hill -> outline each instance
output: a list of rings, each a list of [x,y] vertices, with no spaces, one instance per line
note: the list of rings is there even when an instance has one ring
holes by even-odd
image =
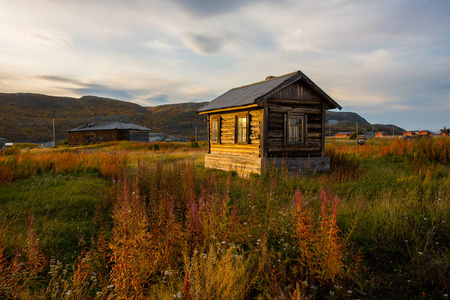
[[[206,117],[203,115],[197,115],[196,110],[208,102],[195,103],[191,103],[171,104],[163,105],[152,107],[146,107],[149,113],[148,127],[152,129],[153,132],[161,132],[170,135],[195,136],[195,129],[196,127],[198,136],[206,137]]]
[[[130,122],[143,125],[149,116],[149,112],[141,106],[133,103],[111,99],[92,96],[84,96],[80,98],[62,97],[49,96],[45,95],[24,93],[10,94],[0,93],[0,110],[1,114],[0,123],[0,135],[9,141],[16,142],[42,142],[52,140],[52,119],[55,119],[56,129],[56,140],[67,139],[66,130],[73,128],[88,122],[105,121],[113,121]]]
[[[206,116],[197,114],[196,110],[206,103],[190,103],[170,104],[151,107],[143,107],[137,104],[118,100],[91,96],[84,96],[80,98],[50,96],[46,95],[24,93],[10,94],[0,93],[0,136],[11,142],[34,142],[38,143],[52,140],[52,119],[55,119],[57,140],[67,139],[66,130],[91,122],[108,121],[118,121],[146,126],[154,132],[159,132],[169,135],[184,136],[188,137],[194,136],[196,127],[198,136],[206,139]],[[349,112],[339,112],[331,111],[326,113],[327,135],[342,131],[354,131],[357,121],[359,128],[366,132],[383,130],[391,134],[393,129],[393,125],[384,125],[380,124],[372,125],[357,113]],[[404,130],[398,127],[394,128],[396,134],[401,134]]]

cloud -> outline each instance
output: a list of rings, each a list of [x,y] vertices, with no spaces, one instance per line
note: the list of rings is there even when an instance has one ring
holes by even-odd
[[[197,16],[210,16],[222,14],[237,10],[252,3],[259,2],[256,0],[173,0],[173,2],[179,5],[191,13]]]
[[[45,28],[22,26],[9,26],[6,30],[10,36],[24,40],[41,43],[54,47],[60,48],[64,48],[69,46],[73,44],[72,37],[64,31],[59,29],[53,28]]]
[[[173,53],[176,51],[177,47],[166,42],[159,40],[151,40],[144,43],[144,45],[150,49],[162,52]]]
[[[169,95],[167,94],[160,94],[152,96],[151,96],[144,99],[138,102],[144,102],[143,106],[145,104],[150,105],[148,104],[155,105],[160,105],[164,104],[169,103],[169,98],[168,100]]]
[[[196,53],[202,55],[208,56],[219,52],[222,48],[229,40],[233,39],[235,35],[231,33],[227,33],[217,34],[215,33],[211,34],[207,34],[187,33],[184,38],[184,41],[187,46]]]
[[[38,76],[34,76],[34,78],[39,79],[50,81],[58,82],[63,83],[73,83],[78,85],[81,84],[81,83],[73,79],[63,77],[59,76],[47,75],[36,75]]]
[[[134,96],[124,88],[123,90],[119,89],[113,88],[107,85],[95,83],[86,83],[73,79],[60,76],[46,75],[38,75],[34,78],[59,83],[68,83],[77,87],[62,86],[58,89],[69,91],[81,96],[86,95],[93,95],[102,97],[106,97],[121,100],[133,100]]]

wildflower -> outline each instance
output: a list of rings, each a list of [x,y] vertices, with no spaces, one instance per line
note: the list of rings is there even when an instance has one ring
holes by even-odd
[[[424,220],[427,220],[427,218],[424,218]]]
[[[424,253],[419,251],[419,253],[418,251],[419,255],[424,255],[422,254]]]
[[[181,298],[182,297],[182,293],[180,292],[177,293],[177,298]]]
[[[199,252],[196,250],[194,250],[194,254],[197,254]]]
[[[107,289],[111,289],[115,287],[115,285],[109,285],[108,284]]]
[[[221,244],[226,244],[226,241],[222,241]]]
[[[331,294],[329,295],[334,295],[336,293],[332,291],[328,292]]]
[[[352,291],[350,290],[347,291],[348,294],[352,294]]]
[[[444,297],[448,297],[448,294],[444,294]]]
[[[405,243],[409,242],[407,241],[409,240],[405,240]]]
[[[70,290],[66,292],[66,293],[64,294],[68,296],[72,294],[72,291]]]

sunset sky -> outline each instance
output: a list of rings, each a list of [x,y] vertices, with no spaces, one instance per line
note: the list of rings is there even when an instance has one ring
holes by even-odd
[[[59,96],[72,96],[93,95],[133,102],[146,106],[175,103],[209,101],[231,88],[262,80],[269,75],[279,75],[301,70],[347,111],[357,112],[371,123],[395,124],[406,129],[426,129],[436,131],[450,124],[450,0],[425,1],[407,0],[356,1],[334,0],[319,1],[287,0],[270,1],[236,0],[170,0],[160,1],[76,0],[0,0],[0,93],[30,92]]]

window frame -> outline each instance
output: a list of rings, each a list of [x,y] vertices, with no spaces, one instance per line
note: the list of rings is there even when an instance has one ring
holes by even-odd
[[[216,144],[220,144],[221,142],[221,120],[220,116],[215,116],[210,119],[210,142]],[[217,140],[213,140],[213,129],[212,126],[213,122],[217,122],[217,127],[214,131],[216,131],[217,136]]]
[[[306,141],[307,133],[307,115],[302,113],[288,113],[283,117],[285,117],[284,124],[284,141],[285,145],[297,145],[306,144],[307,140]],[[300,128],[298,132],[301,134],[300,139],[301,140],[295,141],[291,141],[290,138],[291,129],[290,122],[291,119],[299,119],[300,121]]]
[[[248,113],[240,113],[235,116],[235,143],[238,144],[249,144],[250,142],[250,128],[249,124],[250,124],[249,120],[250,114]],[[240,133],[239,129],[241,128],[245,128],[245,135],[242,140],[239,139],[240,135]],[[246,119],[245,124],[245,126],[240,127],[239,120],[239,119],[243,119],[244,118]]]

